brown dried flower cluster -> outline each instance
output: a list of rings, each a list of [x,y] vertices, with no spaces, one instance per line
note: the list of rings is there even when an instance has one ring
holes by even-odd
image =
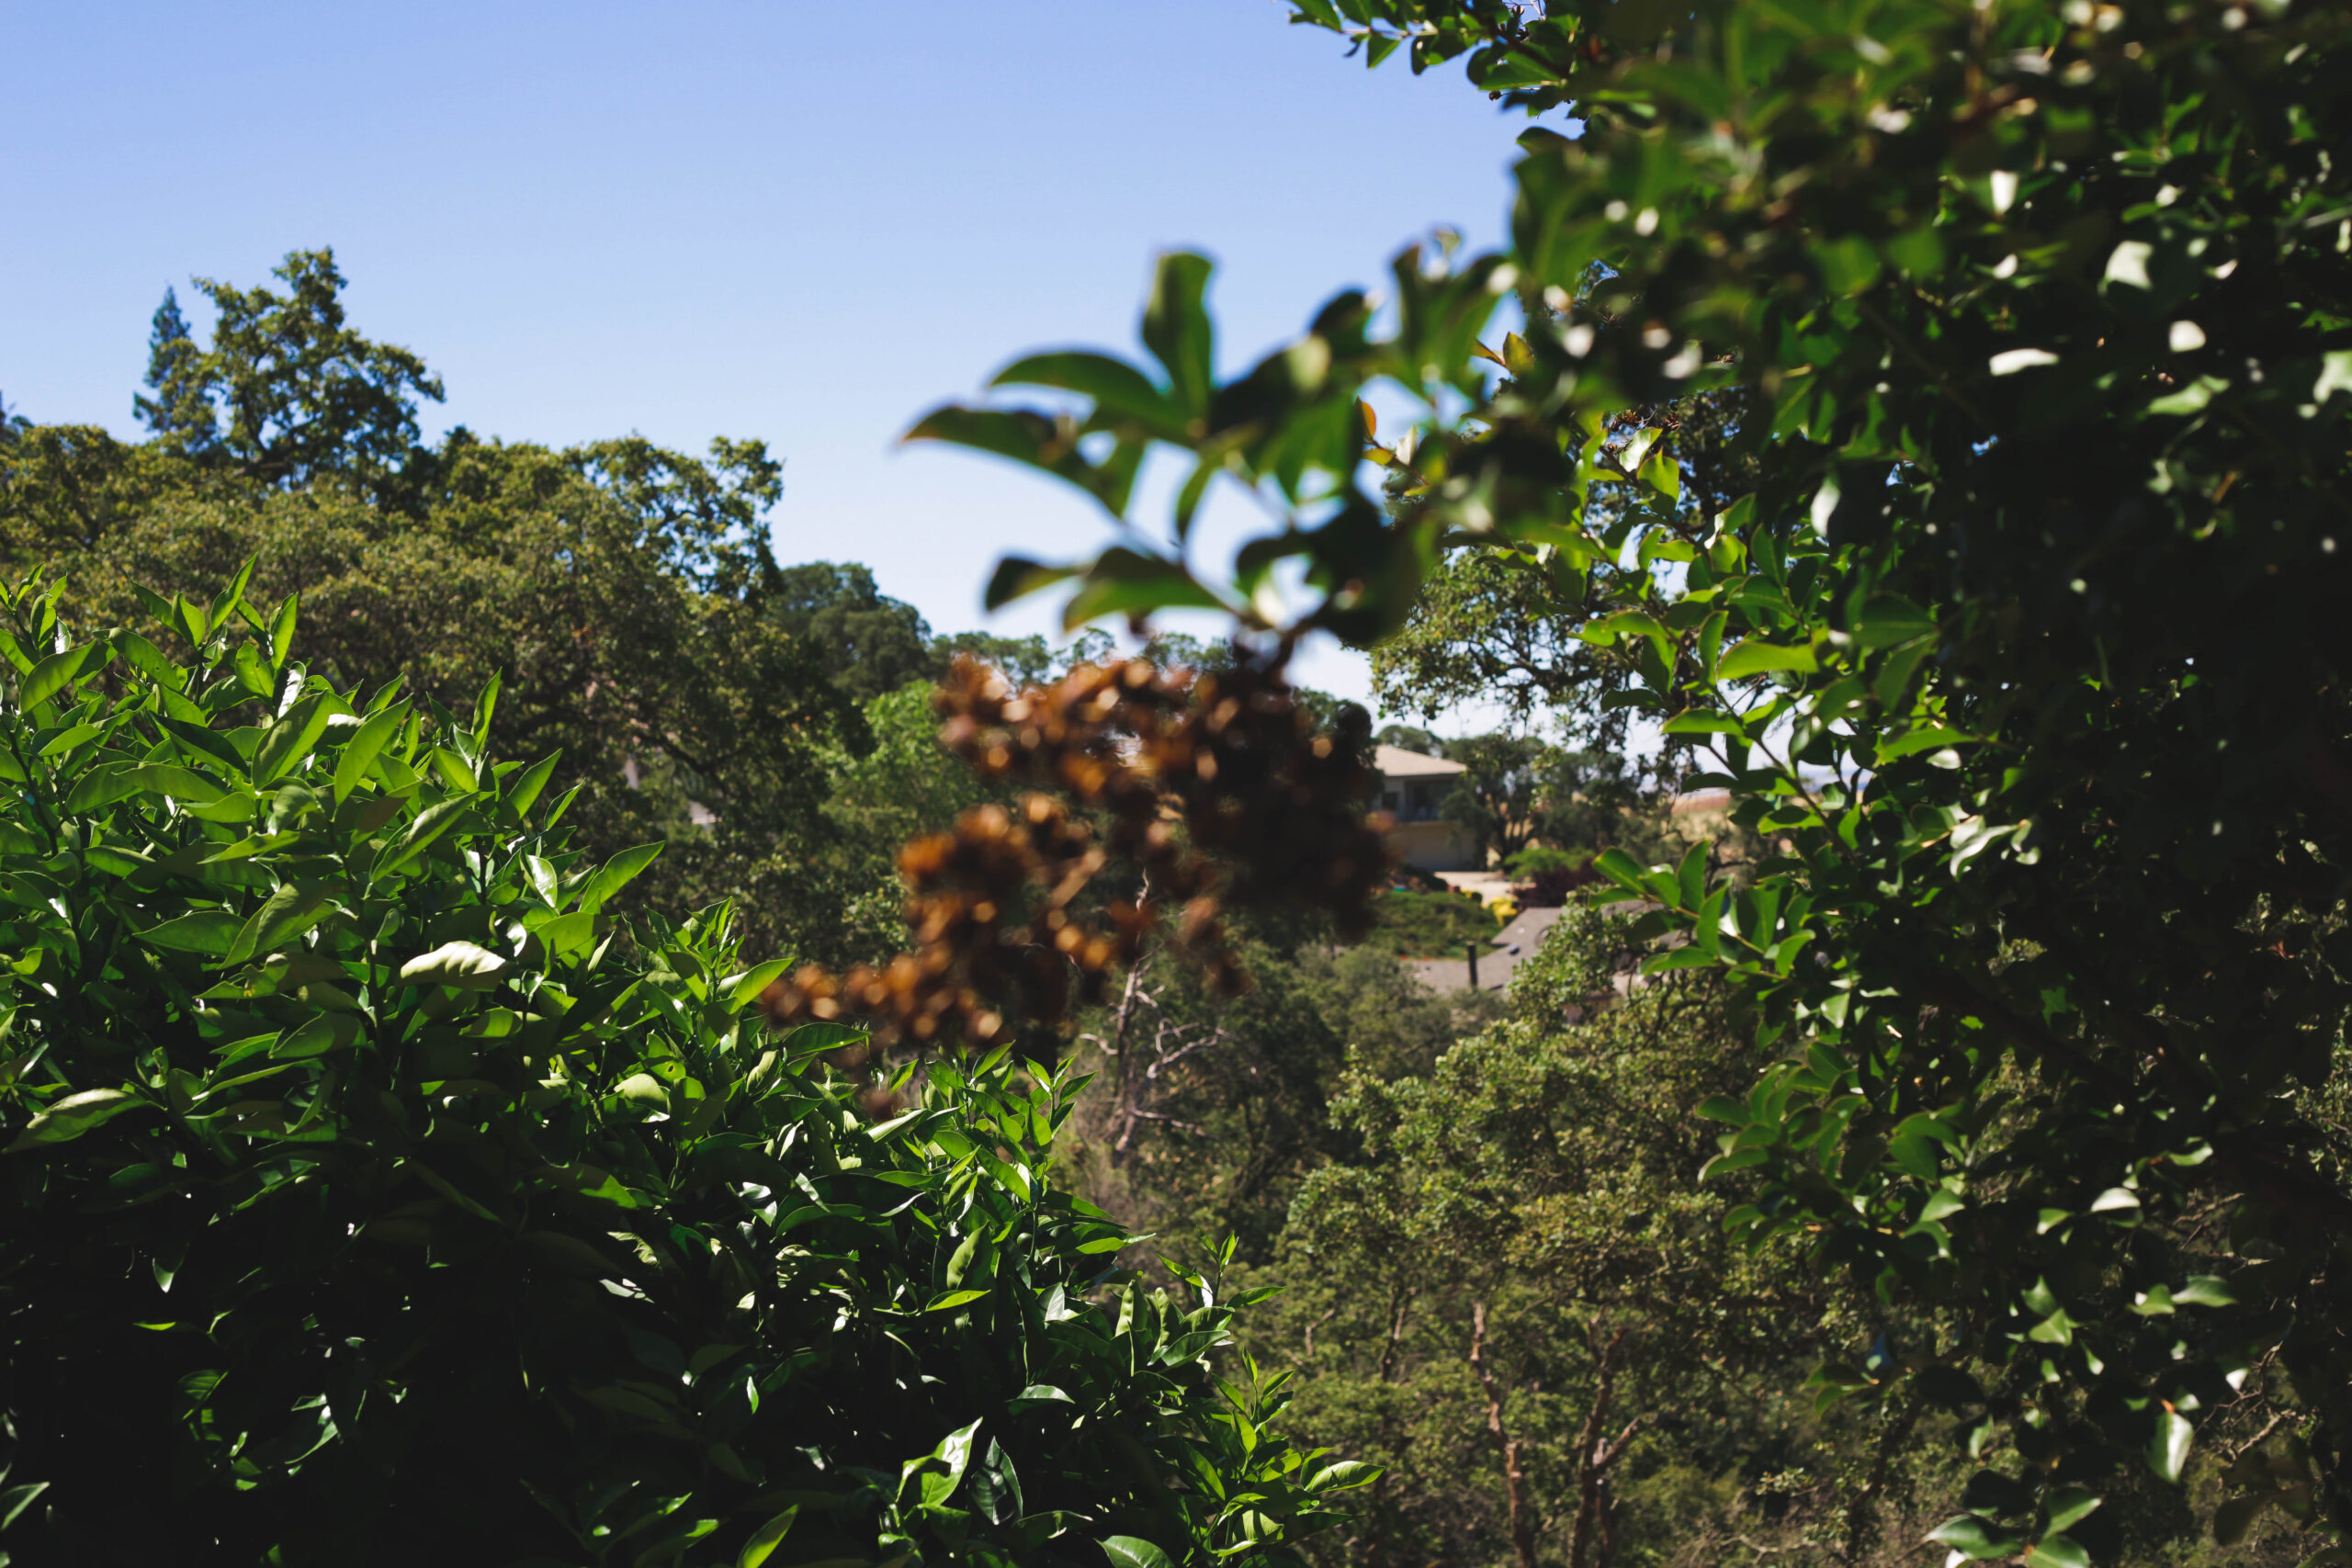
[[[944,744],[989,779],[1029,787],[1013,809],[989,806],[964,813],[950,832],[912,840],[899,853],[916,948],[879,968],[861,965],[840,976],[808,965],[763,996],[766,1014],[779,1027],[820,1020],[865,1023],[877,1048],[989,1047],[1009,1036],[1015,1020],[1057,1028],[1075,1007],[1099,1000],[1112,974],[1137,960],[1148,937],[1180,909],[1175,941],[1228,990],[1242,983],[1220,919],[1225,909],[1288,906],[1328,910],[1346,935],[1362,933],[1387,867],[1380,821],[1363,813],[1371,788],[1361,710],[1351,710],[1341,734],[1320,735],[1282,676],[1287,649],[1222,671],[1164,671],[1140,659],[1080,668],[1052,685],[1017,692],[992,668],[959,658],[935,699]],[[1106,873],[1126,892],[1100,890]]]

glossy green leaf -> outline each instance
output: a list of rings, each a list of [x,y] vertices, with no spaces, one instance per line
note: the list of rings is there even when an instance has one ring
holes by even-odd
[[[2017,1537],[1973,1515],[1961,1515],[1949,1520],[1928,1534],[1928,1540],[1943,1545],[1971,1560],[1996,1559],[2014,1555],[2020,1544]]]
[[[2150,1439],[2146,1450],[2149,1466],[2159,1477],[2167,1482],[2178,1482],[2193,1443],[2194,1428],[2185,1416],[2166,1408],[2158,1415],[2154,1434]]]
[[[1099,1544],[1113,1568],[1174,1568],[1173,1562],[1161,1549],[1148,1540],[1130,1536],[1114,1535],[1103,1539]]]
[[[761,1568],[791,1529],[798,1511],[797,1505],[775,1515],[754,1530],[736,1556],[735,1568]]]
[[[650,865],[665,847],[663,841],[656,840],[624,851],[614,856],[589,877],[579,892],[579,903],[583,910],[594,911]]]
[[[369,714],[344,743],[333,774],[333,790],[338,802],[350,798],[389,741],[395,736],[407,718],[406,708],[396,705]]]
[[[148,1102],[120,1089],[96,1089],[73,1093],[54,1101],[36,1115],[6,1151],[15,1153],[69,1142],[125,1113],[152,1107]]]
[[[2050,1534],[2028,1549],[2025,1561],[2029,1568],[2090,1568],[2091,1557],[2080,1544],[2064,1534]]]
[[[17,697],[20,707],[29,710],[59,694],[74,682],[87,676],[111,660],[114,651],[105,644],[93,641],[41,660],[19,680]]]
[[[334,710],[325,698],[315,696],[300,699],[266,730],[254,752],[251,776],[256,788],[266,788],[276,783],[310,752],[325,732]]]
[[[1716,666],[1716,679],[1726,682],[1774,671],[1810,673],[1817,668],[1817,660],[1811,648],[1778,645],[1753,638],[1744,640],[1722,655]]]
[[[404,962],[398,974],[402,984],[422,986],[437,985],[469,990],[492,990],[497,988],[513,967],[508,960],[469,941],[450,942]]]
[[[245,919],[225,910],[199,910],[174,918],[140,932],[142,941],[156,947],[215,957],[226,957],[246,923]]]

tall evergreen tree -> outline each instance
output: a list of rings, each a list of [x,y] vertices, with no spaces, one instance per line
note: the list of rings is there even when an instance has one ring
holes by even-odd
[[[202,355],[176,299],[176,288],[169,286],[151,321],[149,368],[144,383],[154,395],[135,394],[134,412],[154,435],[184,450],[199,451],[217,443],[217,423],[209,385],[197,370]]]

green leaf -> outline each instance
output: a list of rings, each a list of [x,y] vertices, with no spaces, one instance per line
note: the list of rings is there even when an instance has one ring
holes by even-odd
[[[2147,1459],[2151,1469],[2165,1482],[2178,1482],[2192,1445],[2195,1431],[2190,1422],[2176,1411],[2165,1410],[2160,1415],[2147,1448]]]
[[[1918,753],[1953,746],[1977,744],[1979,739],[1941,726],[1925,726],[1910,730],[1901,737],[1879,746],[1876,752],[1877,761],[1883,764]]]
[[[103,765],[85,773],[76,781],[62,804],[65,815],[75,817],[93,812],[115,802],[139,793],[141,787],[130,768]]]
[[[151,641],[134,632],[118,631],[112,639],[118,655],[137,671],[160,685],[177,692],[185,688],[187,671],[175,664]]]
[[[2147,405],[2147,412],[2153,415],[2174,416],[2194,414],[2205,409],[2218,394],[2227,389],[2230,384],[2226,379],[2208,375],[2199,378],[2179,391],[2156,400]]]
[[[373,874],[380,875],[402,869],[454,828],[471,802],[461,797],[443,801],[426,808],[413,821],[399,844],[374,863]]]
[[[1928,1534],[1926,1539],[1944,1545],[1972,1560],[1984,1560],[2011,1556],[2017,1551],[2019,1542],[2015,1536],[1973,1515],[1963,1514],[1949,1520]]]
[[[1745,732],[1738,722],[1727,714],[1712,710],[1690,709],[1670,718],[1660,728],[1665,734],[1699,734],[1720,733],[1739,735]]]
[[[1850,630],[1855,641],[1865,649],[1887,648],[1933,635],[1939,629],[1934,618],[1908,601],[1889,594],[1870,599]]]
[[[789,1057],[796,1061],[865,1041],[868,1037],[867,1031],[855,1026],[827,1022],[819,1022],[797,1026],[784,1036],[783,1044]]]
[[[1785,671],[1808,673],[1817,670],[1817,660],[1811,647],[1776,645],[1753,637],[1741,642],[1721,657],[1716,669],[1717,681],[1728,682],[1772,671]]]
[[[932,1301],[924,1310],[928,1312],[937,1312],[954,1309],[985,1298],[990,1292],[986,1289],[966,1289],[943,1293]]]
[[[82,1091],[62,1098],[36,1116],[6,1152],[12,1153],[71,1141],[118,1116],[138,1109],[153,1109],[151,1103],[119,1089],[101,1089]]]
[[[534,928],[534,932],[545,947],[550,959],[562,959],[590,945],[595,937],[599,912],[593,910],[580,910],[544,922]]]
[[[997,562],[983,596],[983,606],[990,612],[1028,595],[1077,576],[1080,568],[1047,565],[1017,556],[1007,556]]]
[[[405,721],[408,713],[404,704],[371,713],[344,743],[333,774],[333,792],[338,804],[349,798],[390,739]]]
[[[1174,441],[1183,437],[1185,414],[1146,374],[1128,363],[1102,354],[1080,351],[1067,351],[1027,356],[1007,367],[990,380],[991,387],[1042,386],[1077,392],[1094,400],[1099,417],[1106,413],[1143,423],[1155,434]]]
[[[0,1530],[4,1530],[15,1523],[17,1518],[51,1483],[45,1481],[18,1484],[0,1492]]]
[[[112,660],[113,649],[102,642],[91,642],[40,660],[19,681],[18,700],[20,708],[29,710],[52,698],[75,681]]]
[[[1354,1461],[1343,1461],[1328,1465],[1316,1472],[1306,1483],[1310,1491],[1322,1492],[1350,1489],[1370,1483],[1383,1473],[1383,1467]]]
[[[1016,1414],[1039,1404],[1052,1403],[1075,1404],[1070,1395],[1058,1387],[1039,1383],[1034,1383],[1026,1386],[1009,1402],[1008,1408]]]
[[[1594,868],[1636,897],[1647,900],[1652,895],[1646,884],[1645,869],[1623,851],[1613,847],[1604,851],[1591,862]]]
[[[226,957],[246,923],[243,919],[225,910],[203,910],[178,917],[141,932],[141,940],[153,946],[214,957]]]
[[[1214,333],[1204,299],[1215,265],[1206,258],[1193,253],[1170,252],[1160,256],[1140,332],[1144,342],[1163,366],[1169,377],[1170,400],[1186,418],[1205,420],[1216,388],[1214,369]]]
[[[279,948],[316,922],[327,901],[329,889],[322,883],[288,883],[279,886],[241,930],[225,956],[232,964],[256,953],[266,953]]]
[[[526,817],[546,787],[561,755],[560,750],[540,758],[503,788],[501,798],[501,807],[519,820]]]
[[[480,791],[481,785],[475,771],[463,758],[447,747],[435,746],[431,752],[431,761],[435,769],[453,791],[462,795],[470,795]]]
[[[1684,910],[1696,911],[1704,900],[1706,874],[1713,845],[1703,840],[1690,846],[1676,870],[1676,881]]]
[[[752,1533],[737,1555],[734,1568],[761,1568],[789,1531],[797,1517],[798,1505],[795,1505],[772,1517]]]
[[[326,730],[334,710],[325,698],[316,695],[301,699],[275,721],[264,734],[254,752],[251,776],[255,788],[268,788],[309,753]]]
[[[273,663],[281,667],[285,665],[291,647],[297,624],[300,595],[299,592],[289,594],[271,618],[269,628],[270,656]]]
[[[219,800],[229,793],[224,786],[184,766],[152,762],[138,765],[130,770],[128,775],[139,790],[176,800],[204,804]]]
[[[656,840],[621,852],[615,855],[594,873],[582,886],[579,896],[580,907],[583,911],[594,911],[651,864],[663,850],[664,841]]]
[[[721,989],[732,1008],[741,1009],[750,1005],[772,984],[793,967],[795,961],[790,959],[776,959],[768,961],[728,978],[722,982]]]
[[[273,1059],[287,1060],[310,1058],[349,1046],[361,1033],[361,1021],[353,1013],[339,1011],[321,1012],[290,1030],[270,1048],[269,1055]]]
[[[1181,561],[1118,546],[1107,549],[1085,569],[1079,588],[1065,605],[1062,620],[1065,631],[1076,629],[1099,617],[1114,615],[1138,615],[1169,609],[1193,608],[1224,611],[1230,607],[1199,582]]]
[[[2174,1303],[2218,1307],[2235,1304],[2237,1299],[2225,1281],[2215,1276],[2205,1275],[2191,1277],[2180,1290],[2172,1292],[2171,1299]]]
[[[2081,1487],[2064,1486],[2053,1493],[2049,1500],[2046,1529],[2052,1532],[2063,1532],[2100,1507],[2103,1498]]]
[[[1126,446],[1098,468],[1078,448],[1078,430],[1067,420],[1056,421],[1030,410],[973,409],[950,405],[933,411],[906,434],[905,440],[939,440],[1004,457],[1059,478],[1091,495],[1114,515],[1125,513],[1140,448]]]
[[[1174,1568],[1172,1562],[1160,1548],[1148,1540],[1129,1536],[1111,1536],[1099,1542],[1112,1568]]]
[[[2053,1533],[2045,1537],[2028,1551],[2025,1561],[2029,1568],[2090,1568],[2090,1556],[2081,1545],[2065,1535]]]
[[[417,986],[440,985],[468,990],[489,991],[502,984],[511,966],[506,959],[470,942],[453,941],[404,963],[399,974],[401,984]]]

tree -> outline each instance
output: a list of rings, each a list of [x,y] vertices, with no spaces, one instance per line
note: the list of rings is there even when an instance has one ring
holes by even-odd
[[[11,1054],[0,1077],[0,1256],[6,1551],[37,1562],[758,1564],[788,1535],[795,1557],[997,1565],[1085,1561],[1285,1562],[1352,1479],[1264,1429],[1271,1390],[1216,1382],[1204,1359],[1230,1336],[1218,1270],[1179,1274],[1192,1305],[1103,1272],[1127,1234],[1047,1184],[1043,1147],[1072,1108],[1069,1078],[991,1059],[893,1071],[854,1029],[821,1025],[776,1038],[751,1010],[789,961],[744,964],[725,908],[623,925],[614,897],[663,852],[650,842],[599,862],[565,842],[551,758],[503,758],[491,745],[494,684],[467,723],[386,690],[370,702],[292,661],[298,605],[254,606],[242,578],[210,601],[160,604],[182,660],[134,632],[77,637],[38,580],[1,592],[0,901],[17,958],[0,980]]]
[[[1155,950],[1128,969],[1104,1007],[1080,1019],[1070,1055],[1072,1068],[1093,1076],[1056,1146],[1071,1187],[1134,1230],[1195,1246],[1234,1237],[1240,1264],[1261,1269],[1271,1263],[1300,1186],[1325,1162],[1351,1152],[1357,1140],[1332,1123],[1331,1105],[1350,1060],[1395,1077],[1426,1071],[1454,1041],[1491,1017],[1494,998],[1484,991],[1436,996],[1413,980],[1376,942],[1335,949],[1323,930],[1301,939],[1258,920],[1238,949],[1252,983],[1239,997],[1220,997],[1175,952]]]
[[[1055,387],[1080,405],[941,409],[913,434],[967,444],[1062,477],[1125,518],[1145,450],[1172,446],[1193,463],[1168,531],[1136,525],[1091,563],[1007,562],[997,596],[1071,582],[1073,610],[1218,604],[1271,637],[1318,626],[1362,645],[1407,628],[1438,560],[1464,546],[1545,581],[1563,633],[1607,652],[1584,692],[1705,749],[1739,822],[1781,849],[1744,887],[1713,879],[1702,849],[1674,867],[1604,854],[1598,863],[1688,942],[1645,962],[1727,970],[1773,1052],[1749,1095],[1714,1100],[1727,1168],[1758,1171],[1758,1201],[1729,1217],[1758,1246],[1789,1234],[1891,1303],[1933,1297],[1955,1313],[1950,1333],[1820,1374],[1860,1409],[1951,1408],[2000,1471],[1937,1536],[1964,1556],[2081,1562],[2081,1523],[2129,1465],[2170,1482],[2247,1416],[2296,1434],[2230,1470],[2225,1538],[2273,1504],[2335,1538],[2352,1521],[2352,1336],[2346,1331],[2352,1145],[2328,1116],[2345,1077],[2347,682],[2335,642],[2313,636],[2343,592],[2352,276],[2342,262],[2352,18],[2333,6],[1892,4],[1510,6],[1464,0],[1299,0],[1299,19],[1348,33],[1371,61],[1466,59],[1472,84],[1538,116],[1573,104],[1582,134],[1526,133],[1510,253],[1438,266],[1410,251],[1393,268],[1394,332],[1378,338],[1361,296],[1338,296],[1299,341],[1220,384],[1201,257],[1164,257],[1142,332],[1149,363],[1066,352],[1015,362],[999,384]],[[1230,473],[1283,514],[1221,572],[1185,558],[1183,525],[1205,484]],[[1724,444],[1754,482],[1728,502],[1689,484],[1674,410],[1736,389]],[[1376,379],[1422,398],[1415,440],[1376,446],[1358,405]],[[1299,621],[1271,626],[1255,590],[1290,562],[1321,595]],[[1506,294],[1529,329],[1480,342]],[[1378,499],[1357,478],[1367,456],[1393,475]]]
[[[818,748],[868,744],[861,713],[832,686],[815,650],[761,615],[756,590],[771,560],[752,525],[773,486],[773,466],[756,447],[722,445],[705,461],[632,438],[559,451],[464,438],[443,444],[405,513],[344,491],[175,486],[142,495],[85,550],[38,557],[71,577],[70,608],[101,624],[151,625],[133,584],[193,594],[254,561],[253,592],[277,602],[299,592],[310,609],[313,666],[341,684],[374,690],[392,681],[471,721],[476,694],[498,673],[503,693],[491,719],[496,744],[559,753],[560,784],[585,786],[571,820],[582,844],[603,855],[661,836],[672,849],[632,891],[638,902],[682,916],[722,897],[734,899],[746,942],[768,948],[829,924],[811,831],[825,785]],[[136,449],[121,456],[132,477],[145,472]]]
[[[1447,759],[1465,765],[1441,803],[1442,814],[1470,833],[1477,846],[1480,863],[1508,860],[1532,842],[1539,826],[1537,807],[1549,748],[1533,737],[1498,733],[1456,739],[1447,744]]]
[[[1081,640],[1062,650],[1050,649],[1042,635],[1012,637],[982,632],[968,631],[935,637],[932,647],[944,662],[951,662],[956,654],[966,654],[1003,672],[1006,678],[1019,688],[1045,683],[1076,664],[1094,656],[1094,650]]]
[[[168,287],[151,324],[149,368],[144,383],[155,395],[138,394],[134,398],[134,412],[153,435],[194,455],[208,453],[218,441],[217,412],[212,400],[212,389],[196,363],[201,355],[177,300],[175,289]]]
[[[862,702],[897,690],[913,680],[936,680],[946,666],[927,623],[912,605],[880,592],[868,568],[854,563],[812,562],[780,568],[762,593],[763,611],[774,624],[820,650],[832,682],[850,696]]]
[[[1429,756],[1442,758],[1445,756],[1446,741],[1432,731],[1414,726],[1392,723],[1382,727],[1374,737],[1375,744],[1390,746]]]
[[[155,395],[138,399],[136,408],[160,445],[168,451],[230,464],[243,476],[268,484],[291,487],[330,473],[379,487],[411,461],[419,439],[417,400],[442,400],[443,387],[420,358],[405,349],[369,341],[346,325],[340,294],[345,284],[330,249],[291,253],[274,272],[288,288],[282,297],[263,287],[244,291],[208,278],[197,282],[219,314],[209,346],[197,351],[171,292],[156,314],[148,379]]]
[[[605,856],[659,836],[671,849],[623,897],[633,906],[684,917],[719,898],[731,900],[746,943],[831,953],[841,906],[872,890],[845,885],[817,814],[827,786],[820,751],[868,745],[861,710],[831,677],[830,651],[768,616],[768,513],[781,495],[780,466],[758,442],[718,441],[700,457],[629,437],[560,449],[485,440],[462,428],[424,447],[398,405],[404,352],[368,341],[343,319],[331,257],[297,253],[278,271],[297,284],[289,299],[214,286],[223,325],[200,353],[170,299],[155,323],[155,438],[133,445],[87,427],[31,426],[0,456],[0,542],[18,572],[38,566],[67,581],[65,612],[93,624],[154,627],[135,586],[206,599],[250,560],[256,597],[305,596],[313,665],[341,685],[375,691],[391,681],[472,722],[474,699],[495,672],[504,684],[491,722],[494,744],[560,754],[558,786],[585,786],[569,821],[581,844]],[[207,411],[234,381],[254,407],[327,409],[301,435],[305,465],[279,479],[251,469],[211,412],[167,417],[168,393]]]

